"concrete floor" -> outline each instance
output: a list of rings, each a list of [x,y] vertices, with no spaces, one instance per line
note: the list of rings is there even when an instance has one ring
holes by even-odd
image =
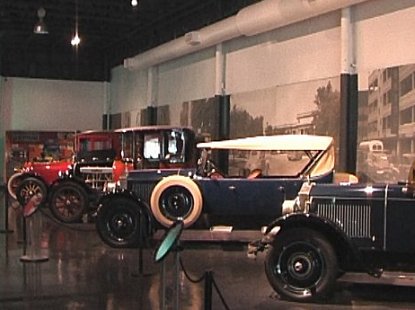
[[[367,284],[376,280],[364,275],[346,275],[336,288],[334,297],[323,304],[301,304],[280,300],[267,282],[263,268],[263,253],[255,260],[247,259],[245,246],[233,244],[219,245],[183,244],[184,250],[177,255],[171,253],[164,262],[165,278],[161,275],[162,264],[153,262],[154,249],[144,249],[141,269],[139,251],[135,249],[114,249],[104,245],[98,237],[93,224],[59,225],[53,222],[40,212],[34,213],[42,222],[39,238],[40,250],[33,250],[30,246],[25,250],[15,220],[18,210],[12,209],[12,223],[8,226],[15,231],[11,233],[0,232],[0,309],[109,309],[162,309],[162,303],[165,303],[165,309],[175,309],[176,295],[173,289],[177,283],[179,300],[177,309],[205,309],[205,301],[211,301],[213,309],[226,309],[214,288],[211,299],[205,299],[204,282],[192,283],[180,267],[176,277],[175,270],[175,259],[179,256],[188,275],[193,281],[211,271],[215,282],[229,309],[406,309],[415,308],[415,280],[409,276],[400,284],[406,286],[394,286],[383,284]],[[24,254],[37,258],[46,258],[45,262],[21,262]],[[166,284],[165,298],[161,298],[162,283]]]

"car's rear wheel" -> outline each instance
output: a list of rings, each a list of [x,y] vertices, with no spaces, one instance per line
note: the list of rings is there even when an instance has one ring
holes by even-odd
[[[143,230],[141,226],[141,216],[139,208],[133,200],[122,197],[118,198],[114,198],[109,200],[100,207],[97,214],[96,225],[98,233],[102,240],[108,245],[115,248],[129,248],[138,246],[142,236],[140,234]]]
[[[84,213],[86,212],[88,205],[88,197],[86,191],[79,184],[72,182],[65,182],[56,186],[53,190],[50,201],[49,207],[53,215],[60,221],[66,223],[73,223],[80,222]]]
[[[268,280],[276,292],[282,297],[297,301],[309,301],[318,299],[328,295],[333,287],[337,277],[338,271],[337,257],[331,244],[318,232],[308,229],[299,228],[285,231],[278,235],[272,246],[268,251],[265,262],[265,269]]]
[[[197,221],[202,211],[202,198],[200,190],[196,183],[191,179],[187,177],[178,175],[173,175],[162,179],[155,187],[151,195],[150,203],[152,212],[157,221],[166,227],[170,227],[172,223],[178,220],[182,220],[185,227],[188,227]]]
[[[23,206],[29,201],[31,197],[38,194],[42,195],[41,203],[45,202],[47,197],[47,187],[43,181],[35,177],[25,177],[20,183],[16,190],[16,197],[19,203]]]

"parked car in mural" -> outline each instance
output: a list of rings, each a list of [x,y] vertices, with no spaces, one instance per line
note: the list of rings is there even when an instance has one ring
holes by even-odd
[[[284,199],[294,199],[303,183],[309,180],[316,182],[333,182],[335,177],[334,170],[334,157],[333,138],[325,136],[283,135],[281,136],[266,136],[200,143],[196,146],[202,151],[196,169],[167,169],[157,170],[153,169],[135,170],[128,173],[126,186],[122,189],[104,196],[99,203],[96,222],[98,232],[103,241],[113,247],[138,247],[151,237],[154,230],[167,228],[177,220],[182,220],[186,228],[204,230],[220,225],[229,227],[233,230],[258,230],[272,219],[282,214]],[[246,177],[227,175],[219,170],[212,159],[212,153],[219,150],[233,152],[238,151],[238,158],[247,158],[240,153],[262,152],[275,157],[271,162],[270,169],[265,173],[258,167],[253,167]],[[294,150],[304,153],[300,160],[290,161],[286,153]],[[228,169],[237,173],[238,169]]]
[[[91,214],[95,212],[98,198],[104,193],[112,191],[123,182],[128,171],[135,169],[165,169],[194,167],[196,163],[195,146],[195,134],[191,129],[178,127],[164,126],[150,126],[144,127],[126,128],[114,131],[110,136],[103,133],[103,137],[114,139],[106,141],[99,139],[80,139],[79,144],[79,150],[72,168],[60,176],[59,180],[52,186],[49,205],[54,215],[60,220],[67,223],[79,222],[85,214]]]
[[[377,277],[382,275],[383,270],[406,271],[415,271],[413,257],[415,253],[415,178],[415,161],[409,169],[407,181],[395,183],[317,184],[313,182],[305,183],[294,200],[287,200],[283,203],[291,208],[283,208],[283,216],[276,219],[268,226],[263,240],[251,243],[250,253],[266,250],[265,271],[270,284],[280,296],[297,301],[308,301],[318,299],[330,294],[338,277],[346,272],[366,272]]]
[[[404,153],[400,158],[398,165],[399,175],[399,180],[401,181],[406,179],[409,170],[415,160],[415,154],[413,153]]]
[[[394,164],[391,159],[391,155],[386,152],[383,145],[382,141],[378,140],[372,140],[368,141],[364,141],[359,144],[357,152],[357,164],[359,172],[360,178],[367,180],[365,181],[379,182],[388,180],[394,182],[398,181],[400,176],[399,169]]]

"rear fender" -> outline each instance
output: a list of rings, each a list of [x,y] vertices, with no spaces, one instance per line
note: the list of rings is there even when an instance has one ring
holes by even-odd
[[[274,242],[278,242],[278,236],[283,232],[289,231],[290,229],[299,227],[312,229],[319,232],[324,235],[333,246],[337,254],[340,265],[345,271],[351,268],[361,270],[365,270],[370,273],[369,267],[365,266],[363,258],[361,253],[352,241],[340,228],[329,221],[312,213],[292,213],[277,219],[270,224],[268,226],[265,232],[266,237],[264,239],[268,244],[272,244]]]
[[[93,200],[94,194],[90,187],[85,184],[84,180],[76,177],[73,174],[69,173],[65,173],[60,175],[58,179],[53,182],[50,187],[52,189],[48,192],[52,193],[55,188],[60,185],[66,182],[70,182],[75,183],[82,187],[86,192],[87,193],[90,200]]]

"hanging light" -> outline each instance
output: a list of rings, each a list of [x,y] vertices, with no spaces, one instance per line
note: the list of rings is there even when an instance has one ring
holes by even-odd
[[[46,12],[44,8],[42,7],[37,10],[38,22],[35,24],[33,32],[36,34],[48,34],[48,30],[46,25],[43,19],[45,18]]]
[[[78,30],[78,1],[76,0],[75,5],[75,33],[71,40],[71,45],[77,48],[81,41],[81,38],[79,37]]]
[[[71,45],[74,46],[78,46],[80,44],[81,40],[78,34],[79,33],[75,33],[74,37],[71,40]]]
[[[138,4],[138,0],[131,0],[131,6],[136,7]]]

